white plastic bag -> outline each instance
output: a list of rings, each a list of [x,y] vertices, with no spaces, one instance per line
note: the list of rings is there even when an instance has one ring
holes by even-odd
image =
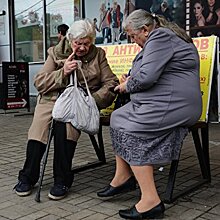
[[[77,76],[75,71],[74,74],[74,81],[73,79],[73,75],[70,76],[70,83],[64,91],[58,98],[55,103],[52,113],[52,116],[55,120],[65,122],[69,122],[77,129],[85,132],[89,134],[93,135],[98,133],[99,129],[100,114],[95,101],[91,94],[85,77],[80,67],[79,67],[84,79],[87,91],[87,95],[82,88],[77,86]]]

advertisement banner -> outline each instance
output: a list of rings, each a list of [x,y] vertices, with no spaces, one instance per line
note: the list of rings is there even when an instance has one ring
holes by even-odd
[[[213,75],[214,65],[216,50],[216,43],[217,37],[215,36],[212,36],[208,37],[194,38],[193,41],[198,50],[200,58],[200,82],[202,95],[203,105],[203,111],[201,116],[200,121],[204,121],[207,122],[208,120],[209,107],[210,99],[212,84]]]
[[[214,35],[219,37],[220,35],[220,27],[219,29],[220,23],[220,1],[218,0],[208,0],[204,1],[198,0],[191,0],[189,1],[190,5],[190,20],[189,24],[190,28],[190,33],[191,37],[198,37],[209,36]]]
[[[22,62],[2,62],[3,84],[3,93],[1,99],[2,99],[3,107],[4,110],[15,109],[25,108],[29,109],[30,104],[29,101],[29,68],[28,63]]]
[[[110,66],[114,74],[115,73],[118,77],[120,81],[120,79],[121,75],[126,74],[128,73],[132,65],[132,62],[137,54],[140,52],[141,48],[136,44],[124,44],[122,45],[115,45],[103,46],[101,47],[105,50],[107,59]],[[115,103],[114,102],[111,106],[105,109],[101,110],[101,115],[107,116],[108,115],[114,110]]]
[[[200,58],[200,80],[201,88],[203,103],[203,111],[201,116],[200,121],[208,121],[208,117],[209,111],[212,83],[214,68],[215,58],[218,48],[216,47],[217,37],[215,36],[195,38],[194,37],[193,41],[198,51]],[[137,44],[125,44],[121,45],[104,45],[101,47],[105,50],[108,62],[113,72],[117,75],[120,81],[121,75],[128,73],[132,65],[132,61],[133,61],[135,57],[141,49]],[[101,115],[110,115],[114,108],[114,102],[111,106],[101,111]],[[215,104],[211,107],[216,111],[218,116],[218,104]],[[219,84],[216,80],[217,85],[216,88],[218,88]]]

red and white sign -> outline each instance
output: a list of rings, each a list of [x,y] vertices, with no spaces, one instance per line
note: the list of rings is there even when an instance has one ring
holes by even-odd
[[[9,98],[11,99],[7,99],[7,109],[22,108],[23,108],[27,105],[27,101],[23,98]]]

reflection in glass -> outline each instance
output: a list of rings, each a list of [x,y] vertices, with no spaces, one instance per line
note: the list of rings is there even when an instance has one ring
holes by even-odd
[[[15,59],[17,61],[32,62],[43,61],[43,4],[43,0],[32,0],[30,5],[30,1],[26,0],[14,0],[15,8],[15,50],[16,48]]]
[[[57,27],[61,24],[65,24],[69,26],[71,25],[74,20],[74,14],[76,18],[74,7],[74,1],[72,0],[46,0],[47,24],[47,48],[48,48],[57,44],[59,40],[58,37],[58,32]]]

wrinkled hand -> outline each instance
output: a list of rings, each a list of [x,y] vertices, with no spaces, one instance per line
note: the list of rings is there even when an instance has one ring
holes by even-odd
[[[126,81],[115,87],[114,91],[116,92],[119,91],[117,92],[122,93],[126,92],[126,88],[127,80]]]
[[[120,79],[120,83],[122,83],[126,81],[127,79],[127,74],[123,74]]]
[[[74,51],[66,60],[64,64],[64,68],[63,66],[64,72],[64,76],[67,76],[71,74],[74,69],[75,71],[78,67],[77,60],[74,60],[73,57],[75,53]]]
[[[114,90],[114,91],[118,92],[117,91],[121,93],[125,93],[126,91],[126,85],[128,81],[128,79],[131,77],[126,75],[126,74],[123,74],[120,81],[121,82],[120,85],[116,86]]]

